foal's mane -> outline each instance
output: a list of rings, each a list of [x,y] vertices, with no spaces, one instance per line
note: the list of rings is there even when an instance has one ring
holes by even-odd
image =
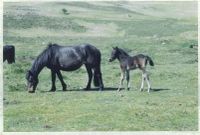
[[[121,48],[117,48],[118,51],[122,54],[126,56],[129,56],[127,52],[126,52],[122,49]]]

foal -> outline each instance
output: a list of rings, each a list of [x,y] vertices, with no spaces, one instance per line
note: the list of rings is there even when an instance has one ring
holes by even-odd
[[[144,80],[146,80],[148,87],[148,92],[150,92],[151,86],[149,80],[149,76],[146,71],[146,66],[148,61],[151,66],[154,66],[154,64],[152,60],[149,56],[141,54],[136,55],[134,56],[130,56],[123,50],[117,47],[114,47],[111,54],[111,59],[110,57],[109,62],[111,62],[115,60],[116,59],[118,59],[120,64],[121,72],[121,77],[119,86],[118,90],[119,92],[123,84],[123,81],[126,75],[127,84],[127,88],[129,91],[130,87],[130,83],[129,82],[130,78],[129,74],[130,70],[133,70],[139,68],[141,71],[142,69],[142,81],[140,91],[142,91],[144,86]]]

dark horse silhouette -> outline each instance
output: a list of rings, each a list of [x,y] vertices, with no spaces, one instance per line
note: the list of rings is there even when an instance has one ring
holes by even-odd
[[[140,90],[142,91],[144,86],[144,80],[146,79],[148,87],[148,92],[150,92],[151,86],[149,81],[149,77],[146,71],[146,66],[148,61],[151,66],[154,66],[154,64],[152,60],[149,56],[141,54],[136,55],[134,56],[130,56],[123,50],[117,47],[114,47],[112,52],[111,54],[111,58],[108,60],[111,62],[116,59],[118,59],[120,64],[121,72],[121,77],[119,86],[118,90],[119,92],[123,83],[123,81],[126,75],[127,84],[127,88],[128,90],[130,89],[130,85],[129,80],[130,80],[130,76],[129,74],[130,70],[133,70],[139,68],[141,71],[142,69],[142,81]]]
[[[89,44],[85,44],[74,46],[62,46],[55,44],[49,44],[47,48],[37,57],[33,64],[31,69],[28,71],[26,75],[28,90],[30,93],[34,93],[38,83],[38,76],[41,70],[45,67],[49,68],[51,70],[52,80],[52,86],[50,91],[56,91],[55,81],[56,77],[56,73],[60,80],[64,91],[67,89],[67,86],[63,80],[60,70],[67,71],[73,71],[78,69],[84,64],[87,70],[88,76],[89,77],[87,85],[85,89],[89,89],[91,88],[91,84],[92,76],[94,81],[94,85],[99,87],[99,90],[103,90],[104,87],[103,84],[100,65],[101,63],[101,54],[99,50],[95,47]]]
[[[15,47],[12,45],[7,45],[3,46],[3,62],[7,60],[8,64],[15,63]]]

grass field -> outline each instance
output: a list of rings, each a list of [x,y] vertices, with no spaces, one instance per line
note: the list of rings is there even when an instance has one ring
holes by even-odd
[[[71,2],[65,3],[57,2],[41,3],[34,2],[14,3],[4,3],[4,14],[3,19],[4,31],[3,40],[4,44],[13,44],[16,48],[16,63],[9,65],[5,62],[3,65],[4,97],[4,131],[97,131],[171,131],[194,131],[198,130],[198,93],[197,82],[198,78],[197,71],[197,49],[189,47],[192,45],[197,45],[198,26],[197,17],[197,2],[119,2]],[[64,79],[68,86],[69,91],[63,93],[60,82],[57,79],[57,91],[54,93],[47,92],[51,87],[50,71],[45,67],[39,76],[40,81],[35,94],[31,94],[26,91],[26,84],[25,75],[28,69],[30,69],[33,61],[46,47],[49,42],[56,43],[63,45],[71,45],[83,43],[88,43],[92,44],[101,50],[102,56],[102,71],[105,91],[100,92],[96,90],[86,91],[81,90],[87,84],[87,75],[84,66],[75,72],[63,72]],[[121,47],[126,50],[132,55],[139,53],[143,53],[149,55],[155,63],[155,67],[148,66],[148,69],[153,90],[149,95],[146,89],[142,92],[139,91],[141,80],[141,72],[137,70],[131,72],[131,91],[124,90],[117,92],[120,76],[120,71],[118,61],[111,63],[107,62],[113,46]]]

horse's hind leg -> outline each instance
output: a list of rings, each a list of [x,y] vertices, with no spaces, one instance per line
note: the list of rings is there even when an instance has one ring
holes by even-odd
[[[60,71],[59,70],[55,73],[57,73],[58,77],[61,82],[63,89],[63,91],[66,91],[67,90],[67,86],[64,81],[62,75]]]
[[[126,74],[127,86],[127,90],[131,89],[130,88],[130,71],[128,70],[127,69]]]
[[[85,90],[87,90],[91,88],[91,84],[92,76],[92,70],[90,66],[89,65],[85,65],[86,67],[86,68],[88,75],[88,82],[86,87]]]
[[[56,91],[55,81],[56,79],[56,71],[55,73],[52,69],[51,71],[52,81],[52,87],[50,91],[54,92],[55,91]]]

